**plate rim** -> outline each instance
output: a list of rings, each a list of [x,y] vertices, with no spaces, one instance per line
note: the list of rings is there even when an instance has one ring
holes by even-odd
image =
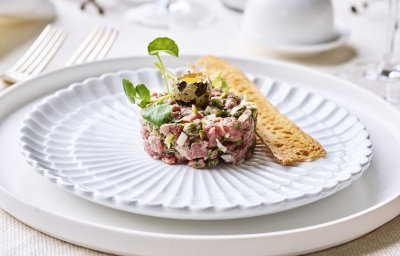
[[[53,216],[58,216],[66,220],[74,221],[84,225],[87,225],[104,229],[111,231],[120,231],[136,235],[151,236],[155,236],[158,238],[187,239],[213,240],[218,239],[245,239],[278,236],[282,236],[290,234],[294,234],[306,231],[311,231],[322,228],[326,228],[340,223],[353,221],[359,218],[363,215],[375,212],[383,205],[388,204],[398,199],[400,203],[400,192],[396,195],[394,195],[371,207],[351,215],[331,221],[319,224],[301,228],[298,228],[281,231],[266,232],[254,234],[250,234],[208,235],[198,235],[176,234],[170,234],[137,230],[111,227],[107,225],[98,224],[94,224],[91,222],[87,222],[68,217],[63,216],[50,212],[46,212],[41,209],[36,209],[41,211],[46,214]],[[13,198],[18,200],[19,199],[10,193],[10,192],[0,185],[0,190],[6,197]],[[36,208],[33,205],[25,202],[24,205],[32,208]],[[400,212],[398,212],[393,218],[397,216]],[[390,221],[392,218],[384,222]],[[0,205],[2,205],[1,201]]]

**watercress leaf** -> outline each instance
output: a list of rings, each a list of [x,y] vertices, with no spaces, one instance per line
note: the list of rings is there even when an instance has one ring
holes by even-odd
[[[150,92],[148,88],[147,89],[146,85],[142,84],[138,84],[136,87],[136,93],[137,93],[139,98],[145,101],[149,101],[150,99]]]
[[[163,124],[168,122],[172,120],[172,109],[170,105],[163,103],[162,104],[158,104],[152,105],[147,107],[142,110],[142,115],[144,119],[153,125],[157,127],[159,127]]]
[[[137,104],[137,105],[142,108],[145,108],[149,102],[144,100],[143,100],[141,101]]]
[[[123,85],[124,91],[126,95],[130,101],[131,103],[135,104],[135,100],[136,92],[134,85],[127,79],[123,79],[122,84],[123,82]]]
[[[173,56],[178,57],[179,55],[179,49],[175,41],[167,37],[159,37],[150,42],[148,46],[148,51],[149,55],[157,55],[162,52],[166,53]]]

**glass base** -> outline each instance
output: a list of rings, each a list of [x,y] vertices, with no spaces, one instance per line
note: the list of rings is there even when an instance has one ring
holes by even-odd
[[[382,64],[382,62],[376,62],[371,61],[369,62],[360,62],[344,68],[337,73],[338,76],[351,81],[376,93],[384,97],[386,93],[385,88],[388,83],[394,82],[393,80],[400,79],[400,65],[394,65]]]
[[[365,88],[370,90],[383,97],[387,101],[396,107],[400,109],[400,65],[396,64],[385,64],[381,62],[361,62],[355,64],[351,66],[346,67],[337,73],[338,76],[351,81]]]
[[[215,16],[205,7],[199,4],[189,2],[182,0],[178,1],[172,1],[169,3],[164,3],[164,1],[153,3],[145,4],[138,7],[127,10],[125,14],[125,18],[145,26],[153,27],[174,29],[179,28],[187,28],[185,29],[208,26],[215,21]]]

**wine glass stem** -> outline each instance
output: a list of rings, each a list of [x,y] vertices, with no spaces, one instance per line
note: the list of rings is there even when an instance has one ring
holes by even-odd
[[[384,54],[384,63],[389,65],[393,63],[395,61],[396,41],[396,33],[398,29],[399,0],[389,0],[389,15],[388,30],[387,34],[388,34],[386,49],[386,51]]]

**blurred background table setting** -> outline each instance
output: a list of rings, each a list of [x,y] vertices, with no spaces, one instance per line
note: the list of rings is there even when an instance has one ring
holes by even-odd
[[[278,0],[224,0],[218,1],[179,0],[1,0],[0,8],[0,102],[7,92],[30,79],[85,63],[146,55],[147,43],[155,37],[166,36],[178,41],[181,55],[213,55],[256,60],[276,60],[304,66],[347,80],[377,95],[396,107],[400,107],[400,57],[398,53],[398,40],[399,0],[393,0]],[[13,217],[13,213],[0,209],[0,255],[109,255],[83,247],[84,243],[68,244],[62,236],[56,238],[36,230]],[[315,250],[311,255],[400,255],[400,218],[385,216],[385,224],[377,229],[354,240],[331,248],[321,247],[322,251]],[[30,87],[26,94],[34,94],[41,89]],[[348,95],[357,99],[361,95]],[[266,247],[265,255],[270,255]]]

